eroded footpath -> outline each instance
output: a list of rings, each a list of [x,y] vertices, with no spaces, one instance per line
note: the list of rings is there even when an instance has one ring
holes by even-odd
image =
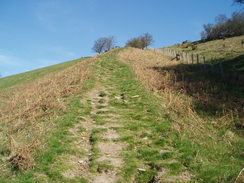
[[[179,153],[170,144],[167,135],[170,128],[171,122],[163,112],[159,104],[157,97],[144,89],[139,81],[134,78],[133,72],[129,66],[117,60],[116,56],[119,50],[115,50],[106,54],[99,56],[94,66],[94,86],[85,94],[81,97],[79,101],[82,107],[79,109],[78,122],[67,130],[70,141],[69,143],[72,150],[60,156],[57,161],[53,166],[59,170],[64,182],[112,183],[123,182],[139,182],[144,183],[155,182],[192,182],[194,177],[178,160]]]

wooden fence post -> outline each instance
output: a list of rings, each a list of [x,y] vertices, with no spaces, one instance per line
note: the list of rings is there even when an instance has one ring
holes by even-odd
[[[220,68],[220,73],[222,78],[224,78],[224,75],[222,62],[221,60],[219,64]]]
[[[203,58],[204,70],[206,70],[206,57],[204,55]]]
[[[194,55],[192,53],[191,57],[192,61],[192,64],[194,64]]]
[[[197,64],[199,64],[199,55],[197,53]]]
[[[190,61],[189,57],[189,54],[187,52],[187,61],[188,65]]]
[[[211,72],[214,73],[214,61],[212,57],[211,60]]]

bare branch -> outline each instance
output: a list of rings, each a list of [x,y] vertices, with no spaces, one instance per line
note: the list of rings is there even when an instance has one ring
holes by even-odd
[[[104,37],[100,38],[96,41],[95,42],[93,48],[92,47],[93,51],[94,51],[100,54],[102,52],[110,50],[114,46],[115,42],[115,40],[113,36],[109,36],[111,37]]]

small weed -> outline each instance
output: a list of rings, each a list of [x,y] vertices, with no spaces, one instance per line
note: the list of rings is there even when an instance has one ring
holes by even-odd
[[[99,99],[98,103],[100,104],[104,104],[105,102],[105,100],[103,99]]]
[[[96,108],[98,109],[102,109],[107,107],[104,105],[97,105]]]
[[[107,172],[114,169],[114,167],[113,166],[108,163],[110,162],[100,162],[98,163],[97,164],[97,172],[101,173],[106,172]]]
[[[99,94],[99,97],[104,97],[108,95],[103,91],[102,90]]]

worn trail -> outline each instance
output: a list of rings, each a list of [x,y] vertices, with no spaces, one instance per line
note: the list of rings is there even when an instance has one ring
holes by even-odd
[[[158,110],[158,106],[154,103],[156,99],[150,96],[134,77],[129,67],[121,62],[117,61],[116,54],[112,53],[100,57],[94,70],[95,82],[93,89],[89,90],[80,101],[83,106],[81,110],[80,122],[69,130],[73,148],[78,153],[68,154],[60,158],[66,168],[62,174],[67,180],[74,180],[79,176],[92,183],[141,182],[187,182],[191,180],[193,176],[176,160],[176,151],[171,147],[167,145],[167,141],[163,134],[168,128],[168,123],[162,124],[165,119],[154,110]],[[173,172],[171,167],[176,167],[177,173]]]

